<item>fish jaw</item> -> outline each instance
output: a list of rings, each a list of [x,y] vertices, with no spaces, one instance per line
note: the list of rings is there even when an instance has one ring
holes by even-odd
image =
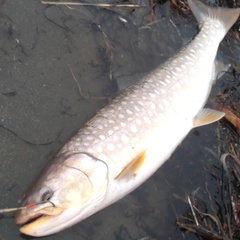
[[[63,213],[64,209],[54,206],[50,203],[48,202],[46,203],[41,205],[41,207],[35,206],[37,207],[23,209],[15,218],[15,222],[19,225],[23,225],[20,229],[21,233],[33,236],[41,236],[38,234],[42,232],[42,228],[46,231],[44,232],[49,232],[49,231],[46,226],[51,226],[50,222],[55,222],[57,217],[58,217]],[[47,233],[50,234],[52,233]]]
[[[20,232],[27,235],[39,237],[53,234],[71,226],[93,214],[105,199],[105,195],[108,187],[108,180],[107,176],[108,170],[105,164],[101,161],[83,153],[76,153],[72,154],[62,154],[54,159],[50,168],[43,169],[39,180],[35,183],[32,186],[21,201],[20,206],[24,208],[16,213],[15,218],[15,223],[19,225],[24,225],[20,228]],[[42,201],[46,189],[51,191],[51,193],[46,201]]]
[[[72,223],[72,220],[81,216],[81,213],[78,208],[72,208],[70,205],[68,208],[64,209],[53,207],[52,207],[51,211],[45,212],[46,211],[28,212],[27,216],[23,211],[16,219],[15,218],[16,223],[23,225],[20,228],[20,232],[26,235],[37,237],[48,236],[46,235],[51,235],[64,229],[68,227],[69,227],[69,222]],[[26,223],[22,222],[20,221],[27,221]]]
[[[34,219],[37,219],[41,217],[42,216],[55,216],[61,214],[63,211],[63,209],[56,206],[49,202],[47,202],[40,205],[36,205],[32,207],[27,207],[21,210],[15,217],[15,222],[19,225],[25,224],[26,223]]]
[[[42,216],[38,218],[38,219],[31,223],[25,225],[20,228],[20,232],[23,234],[36,237],[40,237],[53,234],[54,232],[49,231],[46,227],[50,222],[54,221],[54,217],[52,216]],[[44,235],[42,234],[45,233]]]
[[[63,230],[64,229],[69,227],[69,222],[72,226],[73,219],[78,219],[78,217],[82,215],[78,208],[72,208],[69,206],[68,208],[63,210],[59,208],[50,213],[55,215],[48,215],[44,213],[42,215],[41,211],[40,211],[34,215],[32,215],[33,213],[29,214],[28,222],[24,224],[20,228],[20,232],[26,235],[37,237],[41,237],[54,234],[55,233]],[[14,221],[19,221],[18,223],[20,224],[20,218],[19,218]],[[27,220],[25,216],[22,220]]]

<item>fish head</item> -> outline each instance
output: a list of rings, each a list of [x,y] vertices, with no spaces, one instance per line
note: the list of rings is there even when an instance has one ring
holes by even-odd
[[[19,210],[15,217],[16,224],[21,225],[20,232],[27,235],[39,237],[53,234],[71,226],[80,221],[93,214],[104,199],[107,190],[108,182],[108,168],[104,162],[84,153],[75,153],[70,155],[62,154],[55,159],[45,168],[43,170],[40,175],[32,185],[21,200],[20,205],[23,209]]]

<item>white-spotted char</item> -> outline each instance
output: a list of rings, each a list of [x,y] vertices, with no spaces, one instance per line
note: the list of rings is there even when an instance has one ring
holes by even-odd
[[[15,219],[16,223],[21,224],[32,219],[30,223],[26,224],[20,229],[22,233],[33,236],[43,236],[55,233],[68,227],[88,217],[121,198],[136,188],[154,173],[169,157],[192,128],[210,123],[218,120],[225,114],[209,109],[203,109],[212,85],[212,75],[214,60],[220,43],[227,32],[237,19],[239,15],[240,9],[213,8],[205,6],[199,0],[188,0],[189,5],[199,24],[200,31],[191,42],[184,47],[177,54],[137,83],[121,92],[110,104],[98,112],[95,117],[88,121],[62,149],[43,171],[30,188],[21,202],[20,206],[26,206],[32,203],[38,203],[47,198],[55,206],[49,207],[49,202],[40,204],[35,207],[19,211]]]

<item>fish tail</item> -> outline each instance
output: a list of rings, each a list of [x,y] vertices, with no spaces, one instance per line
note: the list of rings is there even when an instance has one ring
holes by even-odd
[[[221,28],[222,32],[222,39],[224,36],[235,22],[238,18],[240,14],[240,8],[231,9],[229,8],[216,8],[208,6],[204,4],[198,0],[188,0],[188,3],[190,8],[198,22],[200,27],[204,25],[204,23],[213,20],[217,23],[220,23]]]

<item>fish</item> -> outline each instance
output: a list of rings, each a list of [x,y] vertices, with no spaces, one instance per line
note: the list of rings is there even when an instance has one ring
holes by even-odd
[[[215,8],[207,6],[197,0],[187,0],[190,8],[198,22],[199,30],[194,38],[171,58],[136,83],[124,90],[105,107],[97,112],[95,116],[91,119],[69,140],[43,169],[24,195],[19,205],[21,209],[15,214],[15,223],[21,225],[20,232],[27,235],[38,237],[54,234],[75,224],[85,219],[127,195],[149,178],[171,155],[186,136],[193,128],[205,125],[217,121],[223,117],[225,113],[204,107],[212,86],[212,79],[215,59],[219,45],[225,35],[240,15],[240,9]]]

